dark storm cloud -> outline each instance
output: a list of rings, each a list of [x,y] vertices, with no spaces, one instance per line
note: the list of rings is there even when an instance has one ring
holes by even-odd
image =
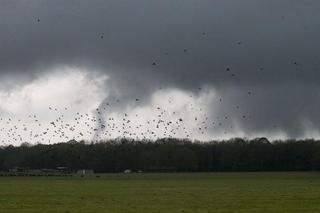
[[[127,0],[87,1],[13,1],[3,0],[0,9],[0,67],[1,77],[15,76],[15,82],[27,81],[42,72],[46,72],[51,67],[66,65],[80,66],[106,73],[110,76],[119,96],[125,100],[146,97],[160,87],[175,87],[188,90],[194,90],[205,85],[215,88],[223,98],[225,105],[219,112],[224,113],[227,109],[231,114],[234,106],[239,105],[251,118],[245,121],[237,119],[245,131],[250,132],[271,130],[276,126],[295,138],[302,134],[301,118],[308,118],[316,127],[320,126],[320,119],[317,115],[319,82],[319,42],[320,34],[318,9],[320,5],[317,1],[302,2],[297,0],[264,1],[208,0],[199,1],[191,0],[170,0],[155,1],[145,0],[131,1]]]

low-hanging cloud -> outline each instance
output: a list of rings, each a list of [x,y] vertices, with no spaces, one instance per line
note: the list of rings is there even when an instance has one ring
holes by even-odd
[[[320,5],[317,1],[302,2],[297,0],[263,1],[210,0],[198,1],[191,0],[183,1],[149,1],[145,0],[131,1],[108,0],[80,1],[36,1],[10,1],[4,0],[0,9],[0,76],[4,83],[0,87],[2,91],[16,91],[16,87],[27,85],[35,79],[62,67],[78,67],[96,76],[109,76],[104,89],[105,93],[97,107],[101,108],[109,101],[120,99],[119,105],[112,110],[119,112],[124,110],[138,99],[141,106],[147,106],[160,89],[175,88],[186,93],[200,94],[208,87],[217,95],[208,106],[208,115],[212,121],[226,116],[231,127],[239,129],[232,136],[280,135],[284,137],[308,137],[307,132],[316,132],[320,125],[317,110],[320,105],[317,92],[319,88],[319,47],[320,30],[317,26],[319,18],[317,9]],[[1,96],[0,108],[5,109],[4,98]]]

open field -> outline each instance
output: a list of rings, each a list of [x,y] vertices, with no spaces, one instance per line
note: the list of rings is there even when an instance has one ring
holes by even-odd
[[[320,212],[320,173],[312,172],[273,172],[261,173],[190,173],[168,174],[109,174],[84,178],[76,177],[57,178],[53,177],[0,177],[0,213],[42,213],[46,212],[55,213],[79,212],[83,213],[118,212],[191,212],[241,212],[245,213],[252,212],[277,212],[281,213],[288,212]]]

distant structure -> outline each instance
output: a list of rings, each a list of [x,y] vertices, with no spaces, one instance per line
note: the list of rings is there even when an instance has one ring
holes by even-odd
[[[28,173],[30,169],[29,167],[15,167],[10,169],[9,168],[9,172],[14,173]]]
[[[70,169],[68,167],[60,166],[55,168],[57,169],[56,170],[63,173],[70,173]]]
[[[125,172],[123,173],[127,174],[133,172],[129,169],[127,169],[123,171]]]
[[[90,175],[94,174],[94,170],[88,169],[80,169],[82,170],[78,170],[77,173],[79,175]]]
[[[39,169],[31,169],[28,167],[14,167],[5,172],[0,174],[0,176],[67,176],[72,175],[72,171],[67,167],[56,167],[56,169],[49,169],[45,168]]]

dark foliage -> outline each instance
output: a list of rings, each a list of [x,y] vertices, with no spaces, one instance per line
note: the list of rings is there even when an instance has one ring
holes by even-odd
[[[246,140],[238,138],[227,141],[197,142],[192,142],[187,140],[171,139],[162,139],[155,141],[138,141],[127,139],[123,139],[108,141],[97,143],[90,143],[71,141],[64,143],[49,145],[40,144],[31,146],[25,143],[18,147],[12,146],[1,147],[0,152],[0,170],[4,171],[14,167],[28,167],[32,169],[53,169],[59,166],[67,167],[72,170],[83,169],[92,169],[98,172],[121,172],[128,168],[134,171],[162,172],[177,171],[273,171],[277,170],[281,171],[296,170],[320,170],[320,141],[312,140],[298,140],[276,141],[271,143],[265,138],[250,140]]]

